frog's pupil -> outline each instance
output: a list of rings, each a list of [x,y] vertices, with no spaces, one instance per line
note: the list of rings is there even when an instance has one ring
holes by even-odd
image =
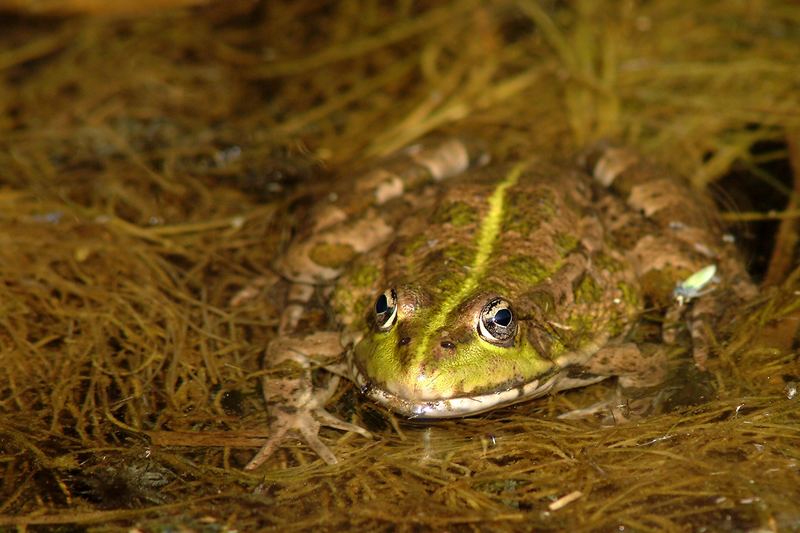
[[[388,300],[385,294],[381,294],[377,299],[375,305],[375,312],[378,314],[382,314],[388,312]]]
[[[512,318],[512,312],[508,309],[500,309],[494,314],[493,321],[500,326],[504,327],[508,327],[510,325]]]

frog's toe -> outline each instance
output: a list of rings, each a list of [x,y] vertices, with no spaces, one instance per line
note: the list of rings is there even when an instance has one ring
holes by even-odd
[[[299,435],[306,444],[324,461],[330,465],[336,464],[337,460],[334,454],[319,438],[319,431],[322,426],[326,426],[345,431],[357,433],[368,438],[372,438],[371,433],[359,426],[339,419],[322,408],[316,408],[291,412],[281,410],[276,416],[272,424],[272,433],[266,442],[249,463],[245,466],[245,470],[253,470],[265,462],[279,446],[292,433]]]
[[[244,468],[246,470],[253,470],[265,462],[278,447],[285,438],[290,428],[289,426],[284,426],[279,428],[273,427],[273,431],[267,441],[256,454],[248,463]]]
[[[367,438],[372,438],[372,435],[369,431],[362,427],[342,420],[322,409],[317,409],[316,414],[319,419],[321,424],[325,426],[344,431],[357,433]]]
[[[329,465],[337,464],[337,459],[333,453],[319,438],[319,430],[321,426],[320,422],[315,419],[309,411],[296,419],[296,428],[305,441],[318,456]]]
[[[600,416],[604,416],[607,411],[612,408],[612,400],[603,400],[605,401],[598,402],[589,406],[568,411],[557,416],[558,419],[563,420],[577,420],[590,418],[594,418]]]
[[[336,464],[337,460],[328,447],[319,439],[318,434],[321,424],[314,418],[312,410],[288,411],[281,410],[276,413],[271,426],[271,434],[267,441],[249,463],[245,466],[245,470],[253,470],[262,464],[275,452],[282,442],[289,437],[291,433],[299,434],[302,438],[314,451],[321,458],[328,464]]]
[[[591,419],[599,421],[603,426],[609,426],[626,423],[641,416],[631,412],[627,401],[618,396],[601,401],[585,407],[572,410],[558,416],[557,418],[563,420],[572,420]]]
[[[589,418],[599,420],[602,425],[609,426],[626,423],[641,419],[658,411],[661,401],[660,395],[654,394],[638,398],[631,398],[625,397],[618,391],[614,397],[596,403],[586,407],[572,410],[562,414],[556,417],[563,420],[576,420]]]

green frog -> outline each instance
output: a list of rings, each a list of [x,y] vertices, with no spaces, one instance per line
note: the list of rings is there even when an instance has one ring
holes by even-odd
[[[600,147],[584,154],[579,160],[538,155],[494,164],[481,143],[451,138],[431,140],[409,147],[368,170],[338,181],[306,218],[275,268],[291,284],[278,335],[266,349],[263,389],[272,421],[269,440],[245,468],[256,469],[290,435],[300,436],[326,463],[336,463],[336,457],[317,435],[321,424],[371,437],[364,428],[336,418],[324,409],[342,377],[354,381],[366,397],[403,416],[426,419],[468,416],[616,376],[623,391],[657,386],[665,377],[665,350],[634,335],[647,310],[650,329],[656,324],[664,346],[690,341],[696,364],[702,368],[709,351],[706,325],[716,320],[724,304],[752,297],[753,287],[733,245],[716,223],[714,206],[675,177],[650,166],[630,150]],[[336,323],[336,329],[298,336],[297,327],[313,294],[321,294]],[[323,386],[311,376],[320,367],[332,373]]]

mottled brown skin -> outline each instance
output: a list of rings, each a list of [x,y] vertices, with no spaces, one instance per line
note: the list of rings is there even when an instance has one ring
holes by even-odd
[[[335,419],[323,409],[336,384],[316,391],[310,382],[313,364],[354,379],[371,397],[406,416],[459,416],[617,376],[622,387],[651,387],[664,378],[663,350],[634,344],[628,336],[645,308],[662,312],[664,340],[675,343],[687,313],[697,365],[703,367],[708,349],[700,323],[712,323],[719,313],[719,299],[704,295],[688,304],[676,302],[672,291],[682,280],[711,263],[719,268],[712,292],[738,302],[753,295],[753,288],[732,246],[724,241],[712,207],[678,179],[650,167],[629,151],[604,148],[586,156],[583,168],[567,160],[530,159],[514,181],[509,179],[511,164],[484,166],[488,159],[476,145],[453,139],[429,142],[407,150],[367,172],[340,181],[336,193],[323,198],[277,265],[279,272],[293,283],[278,338],[268,348],[264,366],[271,371],[263,385],[273,421],[271,439],[247,467],[251,469],[262,463],[290,431],[300,434],[327,463],[336,459],[316,435],[320,423],[368,435],[363,429]],[[315,285],[325,287],[339,330],[315,334],[316,343],[293,333]],[[476,326],[488,301],[500,296],[513,305],[515,336],[502,346],[485,344]],[[376,297],[390,288],[397,297],[397,319],[388,331],[379,331],[373,309]],[[350,372],[336,355],[349,349]],[[490,200],[504,180],[509,180],[497,203]],[[293,361],[294,374],[286,375],[286,360]],[[478,397],[482,404],[473,409],[468,402]]]
[[[592,268],[593,259],[599,252],[620,263],[625,261],[624,255],[604,245],[600,214],[594,209],[591,183],[575,169],[571,172],[545,162],[536,162],[506,194],[510,200],[502,221],[502,238],[496,242],[485,273],[480,280],[481,293],[518,295],[514,300],[518,314],[546,327],[553,324],[565,325],[578,318],[592,322],[594,331],[606,329],[608,322],[615,319],[628,323],[640,312],[639,302],[631,302],[627,305],[613,304],[614,300],[623,298],[617,284],[636,282],[629,268],[616,271]],[[476,253],[473,236],[479,230],[477,222],[487,214],[485,198],[490,195],[504,168],[456,177],[442,193],[433,217],[439,224],[422,223],[411,229],[416,236],[425,235],[428,242],[435,240],[436,244],[414,248],[407,247],[391,248],[385,260],[384,286],[390,286],[412,278],[418,287],[423,287],[429,300],[438,301],[463,282],[468,273],[464,266]],[[443,223],[437,213],[456,203],[469,206],[476,222],[462,225]],[[595,295],[576,298],[576,287],[589,278],[597,280]],[[558,335],[566,342],[583,334],[578,328]],[[540,332],[532,328],[531,335],[541,337]],[[543,355],[550,351],[542,343]],[[471,332],[473,324],[464,324]],[[401,228],[401,237],[407,229]]]

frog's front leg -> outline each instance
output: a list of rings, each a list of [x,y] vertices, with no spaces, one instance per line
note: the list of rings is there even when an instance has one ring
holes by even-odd
[[[587,407],[570,411],[559,416],[562,419],[574,419],[590,417],[601,414],[611,423],[618,423],[641,417],[656,410],[658,402],[658,393],[654,394],[655,388],[663,383],[667,375],[667,358],[666,347],[645,343],[640,345],[630,342],[608,344],[599,350],[584,364],[573,367],[567,371],[577,379],[588,383],[596,376],[598,380],[608,376],[617,376],[618,386],[614,395],[610,398]],[[566,386],[560,385],[559,388],[570,388],[569,382],[565,382]]]
[[[324,410],[324,405],[334,393],[339,377],[331,377],[325,387],[315,386],[312,380],[312,362],[320,357],[333,358],[343,352],[339,334],[325,333],[303,338],[287,336],[296,331],[309,301],[316,291],[321,291],[338,324],[345,330],[363,318],[362,292],[369,300],[377,289],[371,285],[378,281],[381,253],[375,253],[395,235],[395,231],[414,210],[432,203],[433,197],[428,191],[433,185],[462,173],[471,166],[486,164],[487,158],[480,145],[456,139],[431,139],[410,147],[363,173],[342,181],[344,185],[332,189],[299,225],[297,235],[275,265],[277,273],[291,283],[287,301],[280,319],[279,336],[268,347],[265,366],[268,373],[264,380],[264,392],[272,419],[272,436],[246,468],[251,469],[262,463],[290,433],[298,433],[328,463],[335,463],[335,457],[317,437],[319,426],[325,425],[370,436],[366,430],[335,418]],[[232,302],[238,304],[258,294],[258,286],[244,288]],[[346,374],[327,363],[320,366],[335,373]]]
[[[339,376],[333,374],[325,387],[314,387],[312,383],[312,373],[315,363],[328,369],[327,362],[334,362],[344,351],[340,343],[340,334],[333,332],[319,332],[305,337],[280,336],[270,343],[265,354],[265,367],[268,373],[263,379],[263,392],[271,420],[270,437],[244,469],[249,470],[255,469],[268,459],[284,440],[295,434],[301,438],[328,464],[335,464],[337,460],[332,452],[319,438],[318,433],[322,425],[346,431],[353,431],[371,439],[371,434],[359,426],[340,420],[325,410],[325,405],[335,392],[339,382]]]

